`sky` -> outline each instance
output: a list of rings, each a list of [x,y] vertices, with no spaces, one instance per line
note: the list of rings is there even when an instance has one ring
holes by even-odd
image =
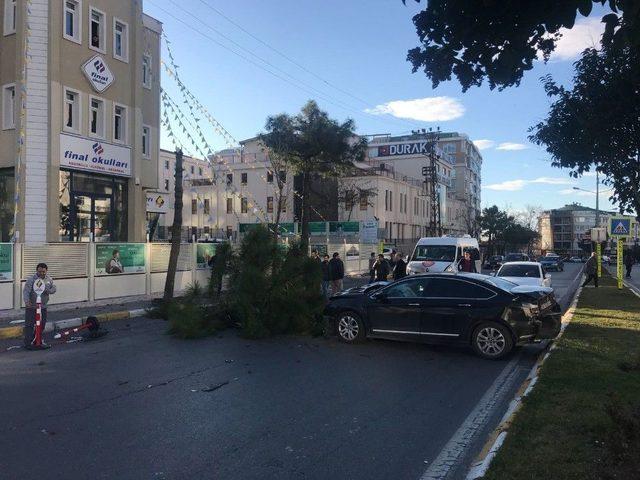
[[[602,28],[600,19],[606,10],[595,8],[589,18],[580,17],[574,28],[566,33],[549,63],[537,62],[533,70],[526,72],[520,86],[498,91],[485,86],[472,88],[464,93],[456,80],[440,84],[436,90],[422,72],[412,73],[410,63],[406,61],[407,50],[419,45],[412,18],[426,4],[408,0],[405,6],[401,0],[294,0],[225,2],[221,0],[144,0],[144,12],[161,21],[182,81],[209,112],[231,135],[226,139],[211,128],[203,129],[208,143],[216,150],[233,145],[233,141],[249,138],[261,132],[268,116],[280,113],[296,114],[309,99],[313,99],[336,120],[354,119],[359,134],[403,134],[417,128],[435,128],[467,134],[479,147],[483,156],[482,207],[494,205],[511,210],[520,210],[530,205],[551,209],[575,202],[594,208],[596,180],[592,174],[573,180],[568,171],[551,167],[548,153],[527,141],[528,128],[545,118],[551,101],[544,93],[539,77],[549,74],[565,85],[570,84],[573,71],[572,64],[584,48],[598,44]],[[161,84],[173,100],[180,104],[183,98],[174,80],[163,71]],[[616,210],[608,201],[608,187],[601,186],[600,208]],[[163,148],[174,148],[165,131],[160,142]],[[186,142],[184,150],[199,153]],[[167,49],[163,46],[163,59],[168,60]]]

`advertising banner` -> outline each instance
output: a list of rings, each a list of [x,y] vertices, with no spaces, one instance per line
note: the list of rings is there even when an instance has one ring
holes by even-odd
[[[211,243],[198,243],[196,250],[196,269],[207,269],[209,260],[214,256],[216,252],[217,244]]]
[[[146,211],[150,213],[161,213],[163,214],[168,212],[169,203],[168,200],[168,194],[164,193],[148,192],[146,194]]]
[[[377,243],[378,227],[378,221],[374,220],[367,220],[362,222],[360,237],[361,243]]]
[[[312,235],[317,235],[317,236],[326,234],[326,222],[309,222],[309,227],[311,236]]]
[[[95,139],[91,139],[65,134],[60,134],[60,166],[91,172],[129,177],[131,176],[131,152],[130,148],[124,146],[111,144]]]
[[[348,244],[344,246],[346,250],[345,256],[347,261],[352,260],[359,260],[360,254],[359,248],[359,244]]]
[[[104,91],[114,82],[115,78],[113,74],[104,60],[100,55],[94,55],[82,66],[82,70],[89,82],[96,91],[100,93]]]
[[[329,230],[330,234],[335,234],[339,235],[344,234],[352,234],[359,233],[360,229],[360,222],[356,221],[354,222],[329,222]]]
[[[124,243],[120,244],[114,243],[106,243],[104,244],[95,244],[96,254],[95,275],[106,275],[126,273],[145,273],[145,244]]]
[[[0,281],[13,280],[13,245],[9,243],[0,244]]]

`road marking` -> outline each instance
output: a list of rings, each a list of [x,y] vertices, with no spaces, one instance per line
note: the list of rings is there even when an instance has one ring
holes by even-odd
[[[517,366],[522,354],[518,354],[511,360],[507,364],[462,424],[422,476],[420,480],[443,480],[451,472],[453,467],[457,466],[478,433],[485,427],[495,408],[511,388],[519,372]]]

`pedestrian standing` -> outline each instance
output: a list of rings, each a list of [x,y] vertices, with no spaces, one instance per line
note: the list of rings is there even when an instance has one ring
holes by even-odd
[[[47,305],[50,295],[56,293],[57,289],[51,277],[47,275],[48,267],[45,263],[39,263],[36,269],[36,273],[26,281],[23,290],[23,298],[25,305],[25,324],[23,334],[24,347],[29,347],[33,343],[35,335],[36,311],[37,305],[37,296],[33,289],[35,281],[41,278],[45,283],[45,289],[41,296],[41,327],[43,333],[47,319]],[[43,341],[42,346],[47,346]]]
[[[385,258],[383,254],[379,254],[376,262],[374,265],[375,277],[375,281],[387,281],[387,278],[390,272],[389,264]]]
[[[311,253],[311,258],[319,263],[322,261],[317,250],[313,249]]]
[[[369,272],[370,276],[369,283],[373,283],[375,279],[375,272],[374,267],[376,260],[375,253],[371,252],[369,260]]]
[[[396,280],[406,277],[407,273],[406,272],[407,263],[404,260],[401,253],[397,253],[395,263],[393,270],[393,279]]]
[[[462,272],[477,273],[476,264],[475,266],[475,261],[472,260],[470,251],[465,251],[463,257],[458,264],[458,270]]]
[[[344,264],[340,257],[338,252],[335,252],[332,258],[329,263],[329,277],[331,282],[332,288],[332,293],[336,294],[342,291],[343,287],[344,271]]]
[[[584,271],[586,275],[586,279],[582,285],[584,287],[593,280],[594,282],[595,288],[598,288],[597,263],[596,257],[596,253],[593,251],[591,255],[585,264]]]
[[[322,271],[322,294],[325,299],[328,299],[329,295],[329,288],[330,280],[329,269],[330,271],[329,262],[329,255],[325,254],[323,259],[321,263]]]
[[[633,267],[635,263],[635,258],[634,254],[631,250],[627,250],[624,254],[624,261],[626,268],[626,278],[631,278],[631,274]]]

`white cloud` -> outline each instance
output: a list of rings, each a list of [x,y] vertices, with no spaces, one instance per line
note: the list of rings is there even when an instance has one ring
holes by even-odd
[[[600,48],[601,36],[604,31],[604,25],[599,18],[588,18],[577,21],[572,29],[561,28],[562,37],[557,43],[556,49],[551,56],[551,59],[560,61],[565,60],[570,60],[578,57],[583,50],[590,47]]]
[[[541,177],[530,180],[518,179],[505,181],[500,183],[487,185],[482,188],[497,191],[521,191],[526,185],[533,184],[563,185],[568,185],[572,183],[572,181],[568,179],[548,177]]]
[[[519,143],[505,142],[498,144],[497,150],[501,150],[514,151],[527,149],[530,148],[526,145]]]
[[[473,142],[479,150],[482,150],[487,149],[493,147],[496,143],[492,140],[484,139],[477,139],[479,140],[474,140]]]
[[[408,100],[399,100],[387,102],[365,110],[365,112],[376,115],[383,115],[388,114],[398,118],[410,119],[428,122],[443,121],[449,121],[463,116],[465,112],[465,108],[459,100],[451,97],[439,96]]]
[[[585,172],[581,175],[584,177],[595,177],[597,176],[597,172],[593,171],[588,171],[590,172]]]

